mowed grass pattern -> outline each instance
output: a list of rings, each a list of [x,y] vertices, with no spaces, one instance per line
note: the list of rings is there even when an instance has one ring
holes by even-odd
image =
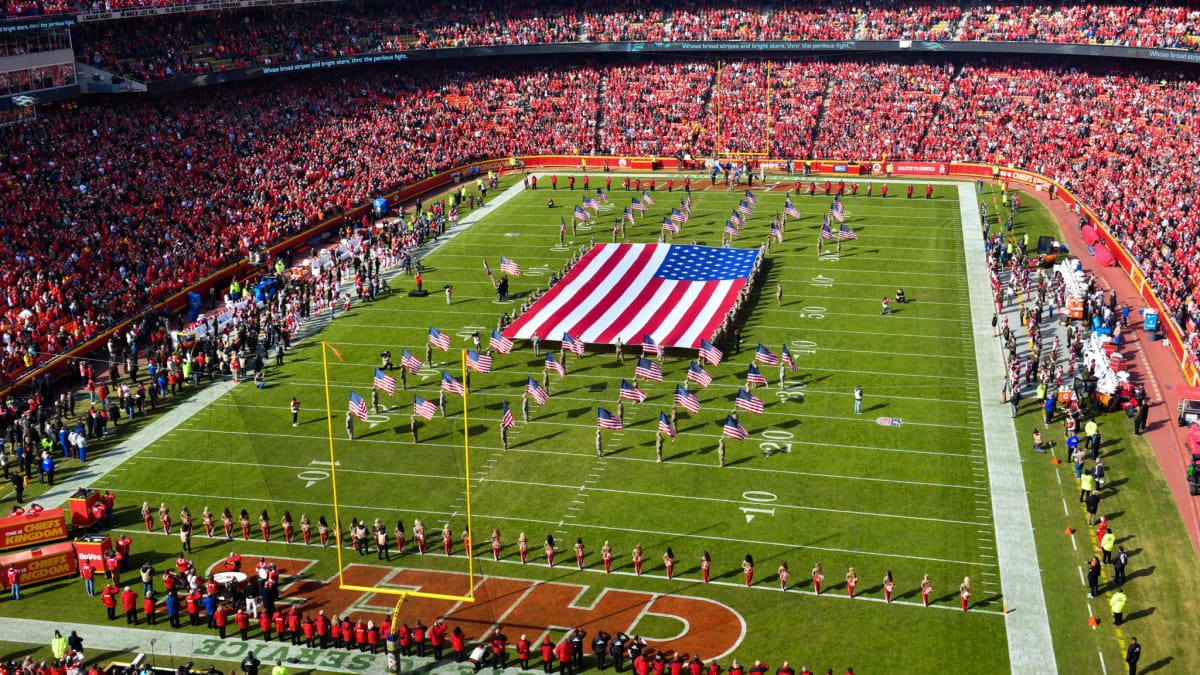
[[[604,433],[604,458],[595,453],[596,407],[616,409],[621,378],[633,380],[633,351],[618,365],[610,347],[590,347],[585,358],[568,357],[566,379],[551,375],[551,400],[521,423],[520,400],[526,377],[541,377],[542,361],[523,343],[509,356],[495,354],[495,372],[472,375],[469,418],[472,509],[478,573],[704,596],[726,603],[746,618],[747,631],[736,657],[867,672],[998,672],[1008,665],[976,382],[956,186],[936,185],[934,200],[894,198],[905,187],[897,180],[888,199],[846,198],[847,223],[861,238],[843,243],[840,259],[816,256],[817,231],[831,198],[792,196],[804,218],[788,223],[784,243],[772,245],[761,286],[744,314],[742,349],[708,370],[715,382],[697,393],[703,409],[695,415],[679,410],[678,439],[665,444],[663,464],[655,462],[654,433],[694,352],[667,353],[663,383],[640,382],[649,399],[641,405],[625,402],[625,430]],[[424,519],[433,539],[448,519],[459,550],[465,519],[462,398],[449,395],[447,417],[421,423],[419,445],[408,436],[413,393],[436,400],[441,369],[462,378],[459,354],[477,329],[485,342],[502,310],[483,271],[484,258],[498,271],[500,254],[520,263],[524,276],[510,280],[517,302],[570,258],[558,245],[559,222],[585,194],[561,189],[553,194],[558,208],[546,208],[547,190],[522,192],[425,258],[428,299],[399,294],[349,310],[316,337],[335,345],[344,361],[328,355],[340,517],[386,521]],[[267,388],[238,387],[97,485],[118,491],[125,505],[166,501],[175,514],[185,504],[197,518],[203,505],[282,515],[333,516],[321,346],[313,340],[294,348],[283,367],[270,369]],[[343,419],[350,390],[369,398],[372,372],[385,348],[398,364],[402,346],[421,357],[430,325],[454,336],[453,349],[392,397],[381,395],[384,413],[356,426],[357,441],[347,441]],[[727,443],[727,467],[718,469],[716,449],[723,422],[759,342],[777,353],[786,344],[800,366],[780,387],[777,368],[762,366],[771,386],[754,390],[767,404],[764,416],[740,413],[750,438]],[[725,220],[743,193],[694,189],[692,215],[676,242],[718,245]],[[734,246],[756,246],[765,240],[774,212],[783,210],[785,184],[756,191],[759,204]],[[610,242],[613,219],[636,193],[616,189],[593,228],[567,236],[571,251],[590,238]],[[626,233],[632,242],[656,241],[662,219],[684,194],[655,193],[656,205]],[[335,574],[334,552],[258,543],[237,544],[242,553],[320,557],[316,576]],[[842,577],[854,565],[864,598],[881,598],[884,571],[893,572],[901,605],[846,600]],[[601,576],[599,549],[606,539],[614,546],[616,572],[631,572],[630,550],[639,542],[645,549],[647,577]],[[505,560],[515,560],[517,533],[527,533],[536,565],[493,564],[487,539],[494,527],[503,531]],[[958,608],[957,587],[966,575],[973,580],[972,612],[920,608],[919,583],[929,573],[937,606]],[[465,558],[404,556],[396,565],[465,571]],[[501,402],[508,401],[518,420],[507,453],[500,450]],[[228,545],[198,536],[196,560],[206,566],[227,553]],[[135,549],[173,557],[177,540],[142,536]],[[556,537],[563,566],[547,570],[540,545],[549,533]],[[590,572],[576,572],[570,549],[578,536],[587,544]],[[911,302],[881,317],[880,300],[903,288]],[[757,561],[754,589],[743,588],[740,562],[747,553]],[[819,561],[825,570],[825,595],[812,597],[809,571]],[[711,552],[715,584],[698,584],[701,552]],[[663,579],[662,554],[669,545],[678,559],[675,582]],[[794,593],[779,593],[776,569],[786,559]],[[292,395],[302,401],[301,425],[293,429],[287,409]],[[135,508],[122,511],[124,528],[141,528]],[[853,414],[854,386],[865,390],[862,416]],[[441,285],[453,284],[454,303],[446,306]],[[783,306],[776,306],[775,285],[783,285]],[[392,286],[406,292],[412,284],[400,277]],[[100,621],[99,602],[86,608]],[[889,427],[876,418],[903,420]]]

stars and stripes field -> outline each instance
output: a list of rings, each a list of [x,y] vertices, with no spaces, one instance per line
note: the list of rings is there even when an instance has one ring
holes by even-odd
[[[422,259],[426,287],[454,286],[452,305],[440,294],[409,298],[410,279],[395,277],[392,294],[351,308],[269,370],[265,388],[236,386],[95,485],[121,495],[120,528],[132,531],[136,548],[176,556],[177,538],[145,535],[135,504],[187,506],[197,519],[203,506],[271,517],[334,517],[322,345],[327,340],[342,358],[327,353],[339,519],[405,523],[410,552],[387,563],[344,550],[345,561],[466,573],[461,539],[470,506],[476,575],[578,584],[580,606],[591,606],[605,588],[709,599],[728,607],[745,623],[736,647],[729,654],[699,653],[727,667],[732,658],[859,672],[1000,672],[1009,664],[983,439],[957,186],[936,184],[933,200],[845,196],[835,208],[832,196],[787,193],[791,182],[731,190],[694,177],[689,203],[678,178],[673,193],[622,190],[619,177],[599,200],[604,174],[591,175],[592,190],[555,190],[519,190]],[[338,570],[332,546],[211,540],[199,533],[193,558],[205,568],[235,549],[242,553],[316,561],[305,575],[330,580]],[[633,625],[599,625],[640,635],[670,650],[671,638],[706,628],[648,612]],[[411,553],[415,519],[424,522],[435,554]],[[545,295],[506,331],[497,319],[529,302],[535,289]],[[377,370],[384,350],[403,357],[410,370]],[[702,254],[698,268],[667,264],[693,247]],[[454,532],[454,556],[442,555],[440,530],[449,521]],[[521,566],[515,542],[522,531],[530,541],[530,563]],[[640,543],[646,560],[642,577],[634,576],[631,550]],[[560,554],[552,570],[542,551],[550,534]],[[700,559],[707,550],[713,563],[710,584],[701,581]],[[586,549],[585,570],[577,570],[572,547],[580,538]],[[820,233],[829,220],[851,234],[830,240]],[[567,264],[593,246],[607,260]],[[493,282],[509,272],[509,298],[499,300]],[[662,557],[669,547],[676,559],[674,579],[667,580]],[[605,575],[600,548],[610,542],[614,571]],[[544,626],[508,626],[508,635],[540,634]],[[490,535],[499,529],[502,560],[492,561]],[[970,577],[969,609],[962,611],[958,586]],[[896,583],[891,603],[885,602],[883,580],[889,571]],[[844,579],[852,566],[859,580],[851,601]],[[819,562],[825,580],[817,596],[810,573]],[[292,428],[288,403],[300,400],[299,427]],[[925,574],[933,582],[927,608],[919,591]],[[754,578],[747,588],[742,563],[752,555]],[[737,311],[729,330],[713,338],[730,310]],[[648,293],[655,285],[688,285],[675,292]],[[103,622],[97,601],[80,611]],[[353,405],[354,441],[348,438],[346,416]],[[783,591],[778,571],[785,560],[790,573]],[[729,300],[701,312],[718,292]],[[754,280],[739,302],[740,280]],[[514,424],[501,439],[507,410]],[[548,293],[548,280],[567,276]]]

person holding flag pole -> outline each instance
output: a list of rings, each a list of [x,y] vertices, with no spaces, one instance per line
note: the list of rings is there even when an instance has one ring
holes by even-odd
[[[504,400],[502,404],[501,437],[502,450],[507,452],[508,446],[508,429],[515,426],[515,419],[511,411],[508,401]]]
[[[497,283],[495,279],[492,271],[486,259],[484,259],[483,264],[485,271],[491,282],[493,286],[493,289],[496,289]]]

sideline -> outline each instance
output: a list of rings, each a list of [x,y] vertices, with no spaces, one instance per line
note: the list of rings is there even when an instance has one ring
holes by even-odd
[[[1005,406],[994,404],[994,392],[998,392],[1005,369],[998,344],[990,335],[990,309],[992,302],[988,281],[981,221],[973,183],[959,183],[959,194],[967,277],[970,293],[981,406],[1002,596],[1011,609],[1005,618],[1011,672],[1053,674],[1058,672],[1050,629],[1015,427]]]

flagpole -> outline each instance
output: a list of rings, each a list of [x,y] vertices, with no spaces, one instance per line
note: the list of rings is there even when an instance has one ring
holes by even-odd
[[[465,501],[468,521],[467,529],[470,536],[471,545],[474,543],[473,523],[471,513],[469,446],[468,389],[465,385],[467,381],[466,368],[466,350],[462,350],[460,354],[462,359],[463,396],[464,448],[465,491],[466,497]],[[470,585],[469,596],[473,603],[475,585],[473,573],[473,556],[472,547],[468,547],[466,552],[468,558],[469,580]]]
[[[336,479],[336,463],[332,427],[332,412],[329,388],[327,352],[328,343],[322,341],[322,357],[325,386],[325,395],[327,410],[327,425],[330,455],[330,472],[335,519],[335,541],[337,549],[339,587],[344,585],[343,567],[340,523]]]

